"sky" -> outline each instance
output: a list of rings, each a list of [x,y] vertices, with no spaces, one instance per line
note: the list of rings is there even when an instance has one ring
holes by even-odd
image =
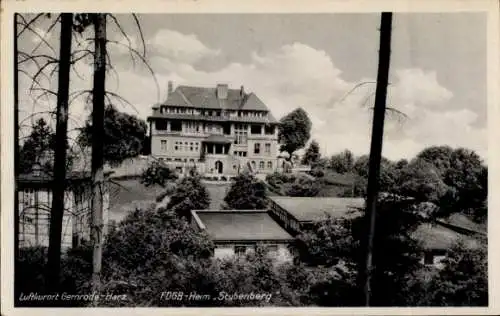
[[[142,52],[141,33],[131,15],[115,15],[121,31],[113,19],[108,18],[109,54],[113,68],[109,72],[105,88],[127,100],[112,99],[120,110],[146,118],[151,112],[151,106],[165,100],[169,79],[175,84],[212,87],[220,82],[238,90],[242,84],[247,92],[254,92],[278,118],[300,106],[307,111],[313,124],[311,139],[319,142],[322,154],[329,155],[348,149],[357,155],[368,154],[371,131],[371,120],[378,60],[380,14],[367,13],[345,14],[151,14],[138,16],[146,50],[146,60],[150,68],[126,48],[129,42],[136,51]],[[413,158],[420,150],[433,145],[447,145],[472,149],[486,159],[487,153],[486,98],[486,16],[481,13],[395,13],[393,23],[389,95],[387,104],[392,110],[387,115],[384,140],[383,155],[390,159]],[[40,98],[34,103],[28,76],[21,76],[21,120],[34,111],[42,111],[54,107],[54,98]],[[92,87],[92,59],[81,59],[72,71],[70,83],[72,93]],[[36,24],[36,28],[54,48],[54,53],[42,42],[37,51],[57,56],[58,27],[47,33],[51,20],[45,19]],[[70,130],[81,125],[90,111],[82,96],[70,104]],[[31,32],[25,32],[20,38],[20,50],[30,51],[42,41]],[[73,51],[85,48],[84,39],[93,36],[89,30],[73,41]],[[40,83],[55,88],[58,80],[56,76]],[[31,74],[37,72],[34,64],[26,63],[22,66]],[[367,81],[351,93],[354,86]],[[124,38],[122,31],[128,35],[129,40]]]

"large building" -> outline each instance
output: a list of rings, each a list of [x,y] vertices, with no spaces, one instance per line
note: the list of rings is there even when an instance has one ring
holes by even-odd
[[[186,86],[179,86],[173,89],[173,83],[169,82],[167,100],[162,104],[153,106],[152,116],[148,117],[151,139],[151,154],[180,171],[184,171],[191,166],[196,166],[199,172],[203,174],[226,175],[235,175],[243,168],[248,168],[257,173],[271,173],[277,169],[278,139],[277,122],[265,104],[253,93],[246,93],[243,86],[239,89],[231,89],[224,83],[211,88]]]

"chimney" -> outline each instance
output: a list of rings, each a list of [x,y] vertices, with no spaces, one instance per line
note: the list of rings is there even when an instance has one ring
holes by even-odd
[[[242,84],[240,91],[240,98],[243,99],[245,95],[244,87]]]
[[[172,81],[168,81],[168,92],[167,97],[170,96],[173,91],[173,83]]]
[[[228,95],[228,85],[226,84],[217,84],[217,89],[216,94],[217,92],[217,98],[222,100],[223,99],[227,99]]]

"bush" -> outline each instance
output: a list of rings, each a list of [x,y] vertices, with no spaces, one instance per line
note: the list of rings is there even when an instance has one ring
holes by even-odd
[[[265,209],[267,206],[267,189],[264,183],[248,173],[242,173],[233,179],[233,182],[224,199],[225,202],[230,209]]]
[[[170,169],[162,163],[157,161],[153,161],[148,167],[148,168],[144,170],[142,176],[141,183],[145,185],[146,187],[154,185],[159,185],[165,187],[168,181],[176,180],[178,177],[175,172]]]
[[[177,213],[177,215],[190,219],[190,211],[194,209],[207,209],[210,204],[210,197],[205,187],[201,182],[201,177],[197,174],[193,173],[192,175],[182,178],[178,183],[173,193],[167,206],[168,209]]]
[[[284,184],[283,188],[286,194],[286,195],[296,197],[313,197],[318,195],[321,189],[322,184],[319,181],[311,179],[307,177],[301,176],[302,177],[297,177],[293,183],[288,183]]]
[[[165,198],[166,196],[171,195],[175,192],[176,186],[174,183],[170,183],[172,184],[165,186],[167,187],[166,190],[165,190],[156,197],[156,202],[158,203],[162,202]]]
[[[37,247],[28,247],[20,249],[19,261],[15,271],[16,297],[19,297],[22,292],[25,296],[30,293],[48,294],[45,279],[47,259],[47,248],[39,246]],[[60,279],[61,293],[65,292],[68,294],[89,293],[89,282],[91,278],[92,270],[92,252],[90,247],[86,243],[84,245],[71,249],[62,255],[61,262],[61,272]],[[52,303],[59,307],[86,306],[89,302],[78,300],[63,300],[55,302],[32,300],[24,300],[19,302],[19,306],[27,307],[32,306],[53,306]]]
[[[320,178],[324,177],[325,173],[323,170],[319,169],[312,169],[310,172],[310,173],[313,177]]]

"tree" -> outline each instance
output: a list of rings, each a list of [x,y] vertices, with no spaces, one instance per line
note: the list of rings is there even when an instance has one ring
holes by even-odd
[[[178,178],[175,172],[162,163],[157,161],[153,161],[142,173],[141,182],[143,184],[147,187],[155,185],[158,185],[164,188],[168,182],[168,181],[175,180]]]
[[[450,161],[453,150],[450,146],[432,146],[423,150],[417,154],[416,158],[421,159],[427,162],[432,164],[436,167],[439,172],[442,177],[448,168],[449,169],[451,165],[451,161]]]
[[[181,179],[177,185],[173,194],[171,195],[169,203],[167,205],[167,209],[174,212],[179,216],[190,220],[190,211],[194,209],[200,210],[201,209],[207,209],[210,204],[210,197],[205,187],[201,182],[201,178],[198,174],[192,173],[192,174]]]
[[[167,209],[159,210],[149,209],[147,210],[137,210],[126,217],[115,231],[108,236],[103,253],[103,290],[114,293],[119,292],[127,295],[127,301],[103,301],[103,305],[140,306],[180,306],[189,302],[189,300],[164,300],[159,294],[168,288],[170,292],[182,291],[187,294],[193,291],[203,294],[210,293],[210,284],[206,274],[214,245],[206,235],[193,229],[189,223],[177,217],[177,215]],[[200,304],[196,300],[190,304]]]
[[[379,178],[379,183],[380,191],[390,191],[394,185],[395,177],[393,165],[391,161],[384,157],[382,157],[381,162]],[[359,176],[358,180],[363,183],[367,184],[369,169],[369,156],[364,155],[357,158],[353,166],[353,172]],[[366,187],[365,189],[362,191],[366,191]]]
[[[423,219],[417,211],[415,202],[407,199],[386,199],[379,200],[376,215],[377,228],[374,232],[373,241],[373,249],[370,306],[405,306],[411,290],[407,286],[411,280],[416,278],[420,268],[420,260],[421,248],[419,243],[415,241],[412,234],[421,224]],[[350,257],[351,262],[358,268],[366,266],[366,229],[368,220],[364,215],[352,218],[350,224],[353,239]]]
[[[53,130],[42,117],[35,122],[30,134],[23,144],[20,150],[20,173],[30,173],[35,162],[42,165],[40,166],[49,171],[53,170],[53,160],[43,161],[44,155],[49,153],[55,149],[55,134]]]
[[[364,268],[360,275],[364,285],[365,305],[370,307],[371,294],[371,282],[373,251],[373,243],[375,231],[375,224],[379,189],[380,187],[379,178],[381,166],[382,151],[387,92],[390,65],[391,45],[392,23],[392,12],[381,12],[380,40],[379,59],[378,67],[374,109],[370,150],[369,169],[367,188],[366,217],[366,231],[367,240],[366,247],[366,259]]]
[[[66,158],[68,143],[67,139],[68,119],[69,93],[70,72],[71,58],[72,34],[73,14],[69,13],[62,13],[61,18],[60,47],[58,77],[58,83],[56,121],[55,147],[54,158],[54,177],[52,189],[52,201],[50,217],[49,234],[49,246],[48,253],[47,274],[48,288],[49,292],[57,292],[59,289],[59,279],[61,260],[61,246],[65,190],[66,192]]]
[[[312,140],[304,155],[302,159],[302,164],[306,165],[310,165],[312,166],[316,164],[320,159],[321,158],[320,149],[318,142],[314,140]]]
[[[319,266],[330,267],[338,265],[341,260],[345,260],[349,253],[353,240],[349,226],[349,222],[343,218],[334,218],[329,215],[326,219],[315,222],[311,228],[304,231],[296,237],[297,257],[299,261],[311,266]]]
[[[265,184],[249,173],[241,173],[233,179],[233,182],[224,199],[229,209],[265,209],[267,206],[267,193]]]
[[[396,183],[394,186],[394,192],[403,196],[412,197],[421,202],[429,202],[438,203],[447,192],[448,188],[441,178],[438,171],[435,166],[421,159],[415,159],[409,164],[402,168],[396,178]]]
[[[280,121],[278,132],[278,139],[281,145],[280,150],[288,153],[290,158],[291,159],[295,151],[305,146],[310,137],[310,135],[312,124],[305,110],[301,108],[297,108],[282,118]]]
[[[488,170],[478,155],[473,151],[462,148],[453,149],[448,146],[434,146],[425,149],[417,155],[416,159],[424,161],[433,166],[436,172],[447,187],[447,191],[441,199],[439,204],[442,215],[458,212],[472,216],[472,218],[478,221],[482,221],[486,220],[487,209],[486,205],[487,195],[487,178]]]
[[[459,244],[452,248],[444,262],[445,265],[438,275],[432,279],[426,291],[431,295],[426,305],[443,306],[488,306],[488,273],[487,250],[486,243],[482,243],[476,248],[469,248]]]
[[[334,155],[330,158],[330,168],[336,172],[342,174],[346,173],[351,172],[354,166],[354,157],[351,151],[350,151],[346,149],[344,152]]]
[[[103,140],[104,146],[104,160],[112,165],[118,165],[126,159],[136,157],[141,154],[147,137],[146,135],[147,127],[146,123],[142,120],[133,115],[121,112],[111,105],[107,105],[104,114],[104,136]],[[83,146],[89,146],[92,142],[92,114],[82,129],[79,138],[79,143]]]

